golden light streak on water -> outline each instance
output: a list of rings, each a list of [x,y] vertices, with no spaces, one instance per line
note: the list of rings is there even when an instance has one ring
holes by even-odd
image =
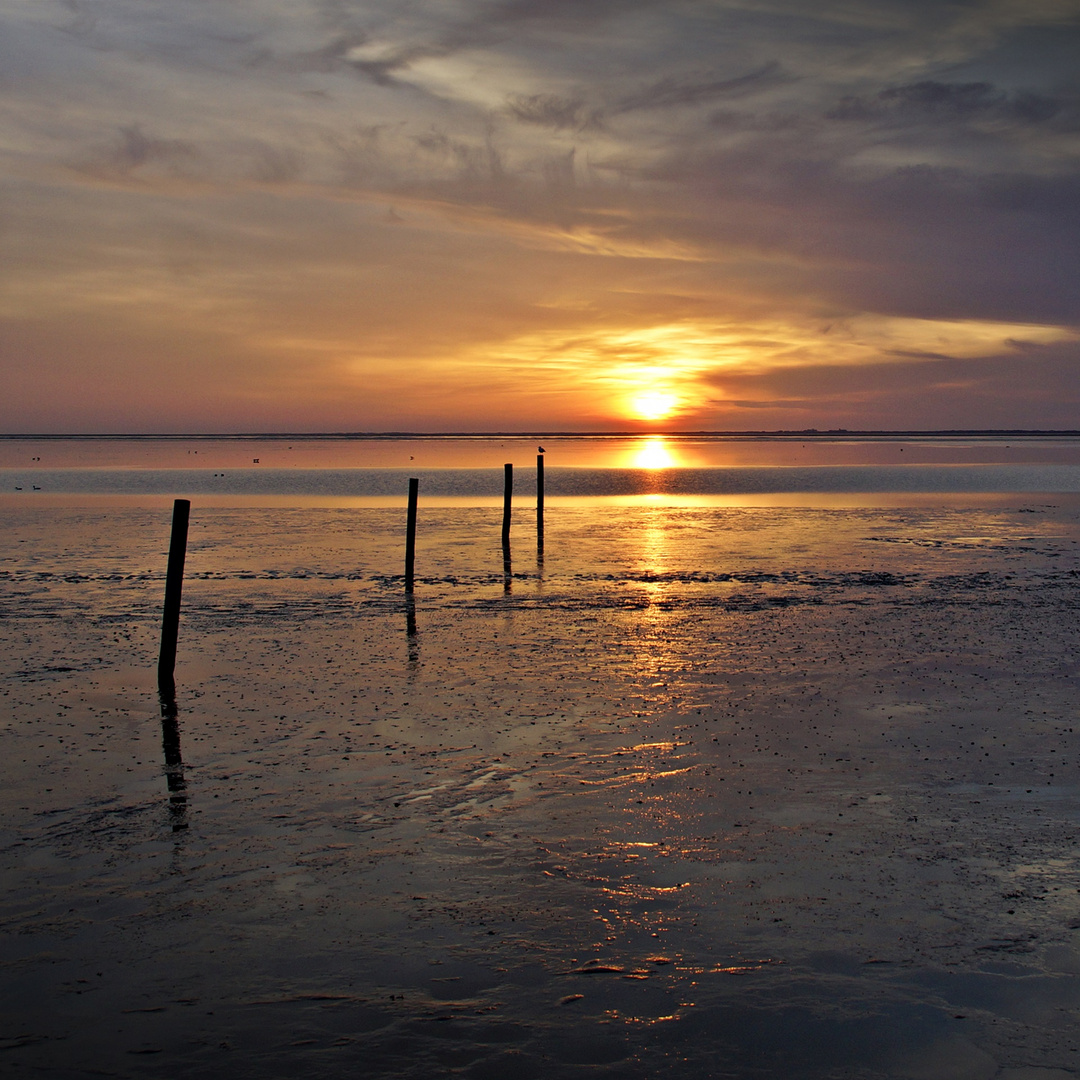
[[[666,469],[679,467],[682,462],[674,445],[662,436],[650,436],[631,446],[626,456],[625,466],[650,470]]]

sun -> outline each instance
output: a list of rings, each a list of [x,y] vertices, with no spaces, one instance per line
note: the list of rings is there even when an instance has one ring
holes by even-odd
[[[638,419],[653,421],[664,419],[674,412],[678,404],[678,400],[674,394],[660,390],[648,390],[634,396],[630,401],[630,408]]]

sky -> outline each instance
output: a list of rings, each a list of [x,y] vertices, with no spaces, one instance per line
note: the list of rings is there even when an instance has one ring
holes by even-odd
[[[1080,428],[1080,0],[131,0],[0,0],[0,433]]]

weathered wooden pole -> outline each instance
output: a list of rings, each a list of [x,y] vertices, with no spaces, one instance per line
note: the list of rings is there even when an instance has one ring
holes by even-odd
[[[544,545],[544,458],[543,454],[538,454],[536,460],[537,483],[536,512],[537,544],[538,552],[542,553]]]
[[[410,478],[409,482],[405,560],[405,590],[407,594],[412,594],[414,590],[415,539],[416,527],[419,478]]]
[[[504,465],[504,488],[502,534],[502,542],[504,547],[509,546],[510,536],[513,481],[513,466],[510,462]]]
[[[166,579],[158,670],[159,689],[167,692],[173,690],[179,619],[190,508],[190,500],[176,499],[174,503]]]

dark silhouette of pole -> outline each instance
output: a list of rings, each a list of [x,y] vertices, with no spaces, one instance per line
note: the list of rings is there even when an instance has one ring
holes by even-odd
[[[510,533],[513,485],[513,466],[510,462],[504,465],[504,488],[502,534],[502,543],[504,547],[508,547],[510,540]]]
[[[189,827],[186,818],[187,804],[186,783],[184,775],[184,767],[181,752],[178,719],[178,709],[175,695],[169,688],[161,688],[159,692],[161,712],[162,736],[167,784],[169,795],[169,811],[173,832],[180,831]]]
[[[414,585],[415,537],[416,527],[419,478],[410,478],[409,482],[405,560],[405,590],[408,595],[414,592]]]
[[[190,500],[176,499],[174,503],[166,579],[158,670],[159,689],[168,692],[174,688],[174,671],[177,647],[178,631],[190,507]]]
[[[536,460],[537,482],[536,511],[537,544],[538,552],[542,553],[544,545],[544,460],[543,454],[538,454]]]
[[[406,627],[408,663],[411,669],[419,663],[419,642],[415,600],[411,594],[406,596]]]

